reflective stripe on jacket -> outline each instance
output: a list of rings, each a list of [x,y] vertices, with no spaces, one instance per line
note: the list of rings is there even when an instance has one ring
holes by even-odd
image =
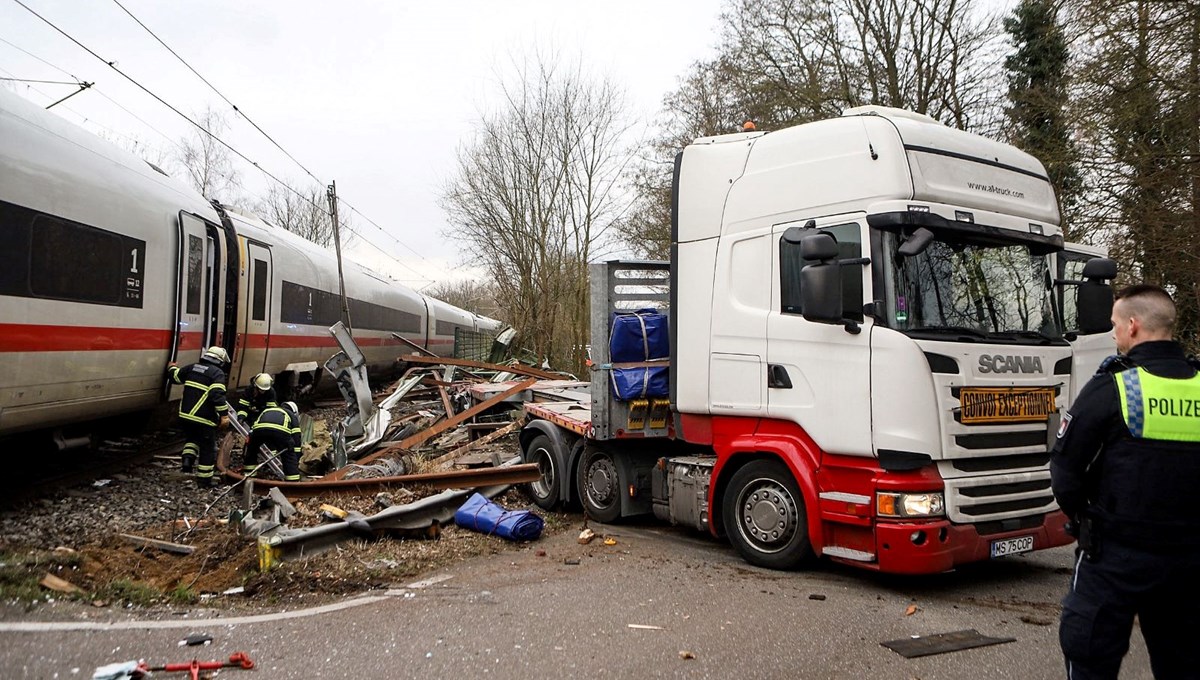
[[[205,362],[200,362],[181,367],[168,367],[168,377],[174,384],[182,384],[184,388],[179,410],[179,418],[215,427],[219,419],[228,409],[226,399],[225,374],[219,367]]]
[[[299,418],[286,409],[278,406],[270,406],[263,411],[254,424],[251,432],[249,445],[256,448],[260,445],[265,445],[273,452],[281,452],[291,448],[298,456],[301,452],[301,431],[299,425]]]

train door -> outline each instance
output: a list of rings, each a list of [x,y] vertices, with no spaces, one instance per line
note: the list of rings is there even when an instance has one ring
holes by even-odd
[[[182,365],[197,361],[203,348],[217,343],[221,320],[221,311],[218,304],[221,298],[222,258],[213,238],[219,238],[216,226],[195,215],[181,211],[179,215],[179,236],[177,254],[177,278],[174,327],[170,351],[170,360]],[[178,398],[181,387],[176,386],[171,398]]]
[[[270,322],[272,307],[272,259],[270,249],[262,244],[246,241],[246,257],[247,267],[242,281],[246,296],[242,329],[241,358],[236,385],[247,385],[254,375],[265,370],[270,344]]]
[[[208,309],[211,299],[209,293],[210,269],[207,265],[208,238],[206,222],[196,216],[181,212],[179,224],[178,259],[175,325],[171,350],[171,360],[181,364],[196,361],[208,337],[207,331]]]
[[[223,315],[225,299],[223,249],[224,234],[212,225],[208,225],[206,261],[206,276],[209,282],[207,290],[207,312],[203,346],[221,345],[225,347],[223,329]]]

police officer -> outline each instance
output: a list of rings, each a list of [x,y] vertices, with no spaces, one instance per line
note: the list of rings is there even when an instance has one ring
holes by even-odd
[[[183,384],[184,388],[179,410],[179,416],[186,440],[182,458],[182,471],[191,473],[195,465],[195,478],[198,486],[202,488],[212,487],[216,458],[216,430],[228,424],[224,365],[229,361],[226,349],[214,345],[203,352],[200,361],[180,368],[174,362],[168,363],[167,378],[175,384]]]
[[[1136,614],[1156,678],[1200,678],[1200,665],[1194,655],[1194,629],[1184,621],[1200,607],[1200,519],[1195,500],[1200,489],[1200,377],[1194,363],[1171,337],[1176,316],[1174,302],[1161,287],[1137,284],[1118,293],[1111,319],[1119,355],[1106,359],[1062,420],[1051,458],[1053,495],[1078,531],[1079,548],[1070,589],[1063,602],[1059,637],[1070,679],[1117,678]]]
[[[238,417],[247,427],[251,427],[265,408],[277,406],[277,397],[274,389],[272,376],[266,373],[259,373],[252,379],[250,387],[242,393],[239,399],[237,413]]]
[[[270,452],[280,454],[285,481],[300,481],[301,477],[299,467],[302,441],[297,406],[292,402],[286,402],[279,406],[272,405],[262,411],[253,426],[243,453],[243,473],[249,476],[258,463],[258,457],[261,447],[265,445]]]

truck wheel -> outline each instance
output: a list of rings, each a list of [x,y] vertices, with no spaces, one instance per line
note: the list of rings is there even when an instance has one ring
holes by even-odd
[[[773,569],[796,569],[814,557],[808,537],[805,504],[797,484],[788,468],[777,460],[758,460],[748,464],[736,472],[730,481],[723,512],[724,524],[731,543],[746,561],[755,565]]]
[[[547,435],[542,434],[533,438],[526,447],[523,457],[524,462],[537,464],[542,478],[525,486],[525,490],[537,506],[547,510],[553,509],[560,497],[561,479],[558,460],[555,455],[553,443]]]
[[[617,466],[610,453],[597,449],[585,448],[578,470],[577,483],[581,503],[587,516],[597,521],[607,523],[620,518],[621,498],[621,482]]]

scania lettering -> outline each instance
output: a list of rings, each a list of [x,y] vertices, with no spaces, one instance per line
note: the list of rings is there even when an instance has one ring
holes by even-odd
[[[697,139],[675,158],[671,262],[617,261],[591,265],[592,374],[588,393],[568,390],[526,402],[521,454],[544,474],[528,491],[543,508],[576,501],[597,522],[647,514],[726,538],[753,565],[792,570],[820,557],[889,573],[937,573],[966,564],[1070,543],[1049,485],[1048,456],[1062,413],[1113,342],[1108,332],[1113,262],[1063,243],[1057,202],[1042,164],[1011,146],[943,126],[925,115],[867,106],[833,119],[766,133],[757,131]],[[646,356],[611,356],[617,323],[645,308],[657,309],[668,324],[648,312],[638,314]],[[650,338],[669,325],[669,348],[652,357]]]
[[[979,372],[984,373],[1003,373],[1007,372],[1020,373],[1042,373],[1043,369],[1040,356],[1020,356],[984,355],[979,357]]]

